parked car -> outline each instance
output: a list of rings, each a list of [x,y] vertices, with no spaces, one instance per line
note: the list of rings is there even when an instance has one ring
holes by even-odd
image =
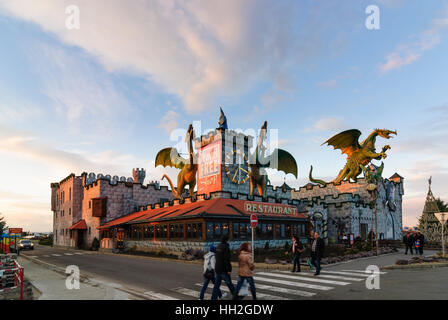
[[[34,250],[34,243],[30,240],[20,240],[18,243],[19,250],[27,249]]]

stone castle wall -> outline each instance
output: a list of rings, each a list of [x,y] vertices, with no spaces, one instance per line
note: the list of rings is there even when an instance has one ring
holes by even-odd
[[[370,205],[371,197],[367,190],[367,184],[365,179],[358,179],[358,183],[344,182],[338,185],[330,184],[323,186],[310,184],[297,190],[291,190],[291,197],[298,200],[306,206],[314,224],[320,224],[320,229],[325,239],[337,239],[339,230],[344,230],[345,233],[353,233],[355,237],[361,234],[361,224],[366,224],[367,234],[371,230],[375,231],[375,221],[373,209]],[[401,239],[402,221],[402,197],[404,193],[403,182],[399,183],[385,179],[379,184],[377,204],[378,233],[388,239]],[[314,221],[314,217],[318,216],[322,214],[322,222]],[[389,203],[394,203],[395,210],[392,209]],[[341,224],[345,225],[345,229],[340,227]]]

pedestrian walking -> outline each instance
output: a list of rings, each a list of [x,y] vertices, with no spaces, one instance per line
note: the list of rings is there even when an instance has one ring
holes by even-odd
[[[291,272],[301,272],[300,259],[301,261],[301,255],[304,251],[304,247],[303,245],[300,241],[297,236],[293,236],[292,241],[293,241],[292,245],[293,263],[293,268]]]
[[[313,275],[319,275],[321,270],[321,266],[320,261],[323,256],[325,248],[325,244],[323,239],[321,238],[320,237],[318,232],[314,232],[314,239],[312,243],[311,250],[311,257],[312,263],[316,269],[316,273]]]
[[[253,258],[250,247],[249,243],[247,242],[241,244],[239,251],[239,257],[238,255],[239,261],[238,280],[236,288],[233,296],[233,300],[238,300],[238,294],[244,282],[247,281],[250,287],[251,292],[253,300],[257,300],[256,295],[256,290],[254,281],[253,276],[253,271],[255,267],[254,265]]]
[[[405,250],[405,254],[406,256],[409,249],[412,256],[413,255],[414,239],[410,232],[409,232],[404,236],[403,241],[404,243],[406,248]]]
[[[208,253],[204,256],[203,277],[204,279],[203,286],[200,293],[199,300],[203,300],[204,299],[204,295],[208,286],[210,282],[214,283],[215,281],[215,274],[216,256],[215,258],[216,247],[213,245],[211,245]],[[221,290],[219,288],[217,294],[219,299],[225,298],[226,294],[226,293],[222,294]]]
[[[229,238],[228,235],[222,235],[221,242],[218,246],[215,253],[216,261],[215,269],[216,275],[211,299],[216,300],[219,294],[221,284],[222,280],[224,280],[230,291],[233,296],[235,289],[232,282],[230,277],[232,270],[232,266],[230,260],[230,250],[228,242]]]

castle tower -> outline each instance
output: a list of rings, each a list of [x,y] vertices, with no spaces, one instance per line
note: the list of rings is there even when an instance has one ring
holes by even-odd
[[[132,172],[134,182],[138,183],[143,184],[145,177],[146,177],[146,173],[145,169],[141,168],[142,169],[136,168],[136,169],[134,168]]]
[[[249,194],[249,152],[252,147],[253,141],[253,137],[236,132],[232,130],[218,129],[195,139],[195,147],[198,152],[197,194],[208,194],[215,191],[223,191],[227,192]]]

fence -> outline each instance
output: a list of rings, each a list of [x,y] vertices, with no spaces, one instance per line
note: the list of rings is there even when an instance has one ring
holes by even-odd
[[[24,268],[20,266],[16,259],[10,259],[8,256],[10,255],[3,255],[7,257],[0,260],[0,294],[4,294],[16,289],[20,290],[20,300],[24,300]]]

